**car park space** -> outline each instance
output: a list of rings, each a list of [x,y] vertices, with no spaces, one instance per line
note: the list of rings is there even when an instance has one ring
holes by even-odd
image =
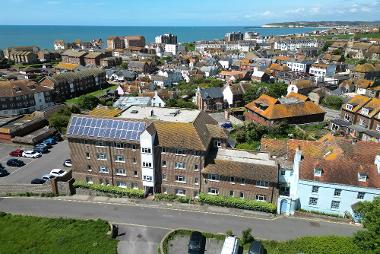
[[[43,153],[41,158],[35,158],[13,157],[8,154],[18,148],[25,150],[33,150],[33,147],[23,146],[19,146],[12,144],[0,143],[0,162],[5,168],[9,172],[9,176],[0,177],[0,184],[30,184],[33,179],[40,178],[45,174],[49,174],[52,169],[59,169],[68,170],[63,165],[64,161],[69,158],[69,149],[67,141],[62,141],[54,145],[50,148],[48,153]],[[10,167],[6,165],[9,159],[18,159],[26,163],[26,165],[21,167]]]

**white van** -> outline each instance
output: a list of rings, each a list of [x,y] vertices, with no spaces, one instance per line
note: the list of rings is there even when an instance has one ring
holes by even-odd
[[[222,248],[221,254],[238,254],[239,250],[239,240],[236,238],[238,237],[228,236],[225,240],[223,246],[223,250]]]

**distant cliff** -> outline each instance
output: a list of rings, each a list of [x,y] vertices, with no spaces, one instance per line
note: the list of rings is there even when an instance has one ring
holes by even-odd
[[[380,25],[380,21],[298,21],[294,22],[290,22],[272,23],[266,24],[261,27],[325,27],[346,26],[350,26],[371,25]]]

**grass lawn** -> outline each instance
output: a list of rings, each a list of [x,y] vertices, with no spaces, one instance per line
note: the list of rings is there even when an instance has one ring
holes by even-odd
[[[352,237],[323,236],[322,236],[320,237],[304,237],[284,242],[270,241],[262,241],[266,249],[268,254],[281,254],[285,253],[290,254],[296,254],[300,253],[309,254],[349,254],[353,253],[358,254],[362,254],[366,253],[361,250],[352,242]]]
[[[17,253],[25,253],[64,254],[68,253],[73,254],[113,254],[117,253],[117,241],[105,234],[109,231],[109,224],[105,221],[99,220],[95,221],[91,220],[57,219],[53,219],[36,217],[15,215],[0,213],[0,237],[1,241],[0,253],[5,253],[10,254]]]
[[[91,95],[97,97],[101,97],[99,96],[105,95],[108,90],[114,90],[119,86],[117,85],[110,85],[112,86],[107,86],[104,88],[100,90],[97,90],[83,95]],[[72,98],[65,101],[66,104],[77,104],[79,100],[80,95],[79,97]]]

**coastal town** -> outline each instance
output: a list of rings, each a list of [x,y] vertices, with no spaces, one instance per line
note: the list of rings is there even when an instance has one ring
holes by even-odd
[[[304,235],[352,234],[358,230],[364,216],[356,209],[363,201],[374,202],[380,195],[380,33],[378,25],[353,25],[318,28],[310,33],[266,36],[254,31],[231,31],[217,40],[182,42],[174,33],[158,34],[152,42],[141,35],[114,34],[105,39],[65,41],[58,37],[48,50],[35,45],[11,46],[0,50],[0,149],[2,156],[0,167],[0,196],[42,196],[47,199],[86,202],[94,201],[112,205],[160,206],[186,213],[199,211],[196,220],[213,213],[217,216],[258,217],[269,220],[277,218],[302,218],[336,222],[334,228],[300,234],[289,233],[293,238]],[[231,234],[220,243],[207,239],[207,253],[219,253],[229,246],[236,246],[239,240]],[[168,238],[171,244],[160,242],[158,253],[187,253],[188,244]],[[252,241],[240,239],[244,254]],[[173,226],[158,225],[157,228],[183,228],[184,223]],[[285,236],[290,228],[273,227]],[[116,223],[111,229],[121,231],[123,223]],[[271,239],[271,234],[264,231],[260,238]],[[235,229],[224,226],[224,230],[217,227],[218,232]],[[144,250],[132,253],[152,253]],[[118,253],[131,253],[127,249]]]

